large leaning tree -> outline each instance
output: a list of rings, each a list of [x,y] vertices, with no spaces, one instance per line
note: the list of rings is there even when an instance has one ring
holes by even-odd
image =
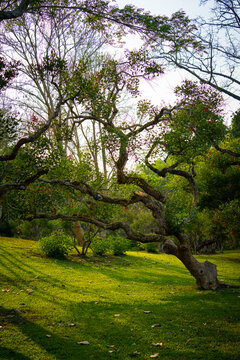
[[[0,186],[1,197],[11,190],[20,190],[20,198],[24,198],[26,189],[45,173],[50,174],[39,180],[39,188],[52,186],[52,190],[46,189],[45,195],[49,197],[49,202],[54,191],[63,191],[70,203],[71,195],[76,198],[78,193],[87,197],[91,205],[102,203],[107,207],[111,206],[113,214],[117,214],[119,208],[131,209],[134,204],[140,204],[152,214],[154,226],[149,234],[132,229],[131,224],[117,218],[111,222],[100,212],[95,216],[73,211],[67,206],[61,211],[49,211],[47,206],[38,207],[26,216],[29,220],[37,218],[59,219],[89,223],[105,230],[122,230],[128,239],[145,243],[152,242],[163,242],[166,253],[177,256],[196,279],[198,285],[205,289],[216,289],[220,284],[217,278],[216,266],[208,262],[200,263],[192,255],[187,235],[181,225],[176,222],[168,205],[168,198],[161,185],[161,180],[169,174],[184,178],[193,195],[193,200],[188,213],[196,206],[198,199],[198,190],[195,182],[194,161],[197,156],[203,154],[213,143],[217,144],[223,139],[225,130],[221,113],[221,98],[218,93],[210,91],[207,87],[188,82],[178,88],[179,102],[169,107],[158,108],[143,100],[138,103],[134,116],[119,110],[119,103],[123,95],[138,96],[139,77],[149,78],[161,74],[164,70],[163,66],[150,59],[148,49],[129,52],[119,62],[106,55],[96,71],[86,72],[86,63],[76,62],[76,66],[69,71],[67,62],[58,57],[45,56],[40,63],[29,64],[39,70],[39,76],[50,78],[58,96],[54,100],[54,105],[46,118],[38,124],[37,128],[32,128],[26,134],[25,120],[20,112],[17,132],[13,128],[14,136],[1,150],[1,164],[5,164],[2,169],[2,182]],[[53,176],[58,173],[47,169],[54,155],[46,143],[46,133],[52,131],[53,120],[58,119],[62,106],[73,103],[80,106],[76,119],[79,125],[90,120],[101,125],[104,132],[106,149],[112,158],[115,170],[114,175],[118,188],[118,192],[113,193],[110,187],[106,186],[97,188],[92,185],[93,181],[88,181],[71,176],[63,178]],[[90,27],[108,27],[110,23],[114,23],[122,29],[128,29],[140,33],[144,42],[156,36],[176,53],[181,48],[189,48],[201,51],[201,47],[192,34],[193,26],[181,11],[169,18],[162,16],[154,17],[129,5],[122,10],[103,2],[87,1],[79,3],[72,1],[63,5],[84,13]],[[129,171],[134,161],[138,163],[142,161],[148,169],[159,177],[159,183],[153,185],[138,174]],[[24,157],[31,160],[31,173],[18,174],[9,172],[9,177],[5,178],[8,165]],[[55,11],[61,11],[61,6],[55,3],[55,7],[45,5],[43,15],[47,18],[53,16]],[[163,159],[167,157],[169,165],[157,167],[154,162],[159,157]],[[34,2],[43,6],[44,2]],[[125,192],[127,186],[129,191]]]
[[[204,85],[200,86],[194,83],[187,82],[178,88],[179,102],[171,107],[156,108],[145,100],[139,101],[135,113],[135,118],[129,114],[118,111],[118,104],[123,93],[127,92],[134,97],[138,91],[138,81],[140,76],[149,77],[161,71],[158,65],[148,59],[145,54],[130,53],[126,59],[120,63],[110,58],[105,61],[103,68],[94,74],[91,90],[83,101],[79,94],[83,112],[79,116],[79,120],[83,121],[91,119],[102,124],[106,139],[106,149],[111,153],[115,167],[115,177],[118,188],[117,196],[106,186],[97,189],[89,182],[74,178],[63,179],[55,178],[51,176],[40,179],[41,187],[46,186],[46,193],[51,185],[53,191],[57,191],[61,188],[68,192],[68,199],[80,192],[89,198],[88,203],[104,203],[107,207],[112,206],[112,213],[118,214],[118,208],[124,208],[128,211],[137,203],[146,208],[152,215],[154,224],[150,233],[140,232],[133,229],[130,224],[116,216],[116,220],[110,221],[100,214],[93,216],[80,211],[76,214],[73,209],[67,208],[63,211],[50,211],[45,207],[28,215],[27,219],[45,218],[52,220],[59,219],[89,223],[105,230],[122,230],[128,239],[144,243],[153,242],[162,242],[165,252],[176,256],[186,267],[196,279],[198,285],[205,289],[216,289],[220,284],[217,278],[216,266],[208,262],[200,263],[193,257],[187,235],[184,231],[182,226],[176,222],[168,205],[168,195],[163,191],[162,180],[169,174],[184,178],[192,192],[193,200],[189,210],[189,217],[198,200],[198,190],[195,182],[194,163],[196,157],[207,151],[214,139],[217,143],[223,139],[225,132],[221,110],[222,101],[221,96]],[[153,185],[137,173],[129,170],[133,162],[143,162],[149,170],[159,177],[159,183]],[[72,76],[68,75],[63,91],[69,94],[76,89],[76,84],[81,84],[81,75],[75,71]],[[155,160],[160,157],[163,159],[168,157],[168,166],[163,162],[161,167],[155,166]],[[128,196],[120,196],[125,193],[125,188],[129,186]],[[75,95],[76,102],[79,96]]]

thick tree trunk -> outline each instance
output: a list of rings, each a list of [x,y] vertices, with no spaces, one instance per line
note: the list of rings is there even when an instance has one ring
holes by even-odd
[[[77,240],[77,243],[79,246],[83,246],[84,242],[84,239],[82,230],[81,226],[80,221],[75,221],[74,224],[74,234]]]
[[[183,234],[178,235],[179,240],[181,241],[179,245],[176,245],[173,241],[168,239],[164,244],[164,251],[169,254],[175,255],[185,266],[196,280],[198,286],[204,289],[209,289],[216,290],[220,285],[220,284],[217,278],[217,270],[215,265],[207,261],[203,263],[197,261],[192,254],[186,238]]]
[[[87,252],[88,248],[90,244],[90,242],[85,240],[84,238],[83,231],[81,226],[80,221],[75,221],[73,231],[74,229],[74,234],[77,240],[77,245],[82,247],[82,251],[81,255],[85,256]],[[75,247],[76,249],[80,256],[80,253],[76,245]]]
[[[83,229],[82,229],[80,221],[75,221],[74,224],[74,229],[73,227],[74,234],[77,240],[77,245],[82,247],[82,252],[80,253],[76,245],[75,248],[79,254],[80,255],[86,256],[87,254],[88,249],[91,244],[91,240],[93,239],[89,238],[90,239],[86,240],[83,233]],[[93,237],[97,234],[95,233]]]

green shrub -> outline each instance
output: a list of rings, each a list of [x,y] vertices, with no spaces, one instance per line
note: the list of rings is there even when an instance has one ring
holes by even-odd
[[[69,236],[62,233],[58,231],[54,231],[51,235],[44,237],[40,239],[40,246],[42,251],[45,256],[52,258],[64,258],[73,247],[73,239]]]
[[[144,246],[145,250],[149,253],[158,253],[157,243],[153,242],[149,243],[144,244]]]
[[[35,219],[31,222],[27,221],[12,221],[12,226],[14,226],[14,232],[16,237],[19,237],[27,239],[39,239],[43,237],[49,236],[56,228],[56,227],[53,222],[51,222],[46,219]]]
[[[112,253],[117,256],[122,255],[128,250],[130,249],[131,245],[130,241],[127,239],[123,237],[119,237],[109,235],[108,238],[109,248]]]
[[[93,252],[97,255],[101,255],[100,256],[104,255],[108,252],[109,248],[108,238],[105,238],[100,236],[96,236],[92,241],[91,244],[91,248]]]

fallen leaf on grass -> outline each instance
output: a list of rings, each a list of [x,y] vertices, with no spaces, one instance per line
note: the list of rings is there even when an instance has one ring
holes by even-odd
[[[10,289],[3,289],[0,291],[5,292],[10,292]]]
[[[118,317],[120,316],[120,314],[116,314],[113,316]]]
[[[69,327],[72,327],[77,326],[73,323],[68,324],[65,326]]]
[[[158,347],[163,345],[162,341],[161,343],[152,343],[153,346]]]
[[[107,345],[108,348],[115,348],[115,345]]]
[[[161,327],[163,325],[159,324],[154,324],[150,327],[154,328],[157,327]]]
[[[141,352],[137,351],[134,351],[132,355],[133,356],[141,355]]]
[[[157,358],[159,355],[159,353],[154,353],[156,354],[150,355],[150,358]]]
[[[82,345],[89,345],[91,344],[87,341],[79,341],[81,342],[77,342],[77,344]]]
[[[47,338],[51,338],[51,335],[47,334],[46,336]]]
[[[143,311],[143,313],[148,314],[152,313],[152,311]]]
[[[35,291],[32,289],[27,289],[28,294],[33,293]]]

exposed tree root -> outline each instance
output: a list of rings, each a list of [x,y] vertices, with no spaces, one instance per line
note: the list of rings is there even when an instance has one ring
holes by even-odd
[[[219,288],[239,288],[240,290],[240,285],[234,284],[228,284],[221,282],[219,282]]]

